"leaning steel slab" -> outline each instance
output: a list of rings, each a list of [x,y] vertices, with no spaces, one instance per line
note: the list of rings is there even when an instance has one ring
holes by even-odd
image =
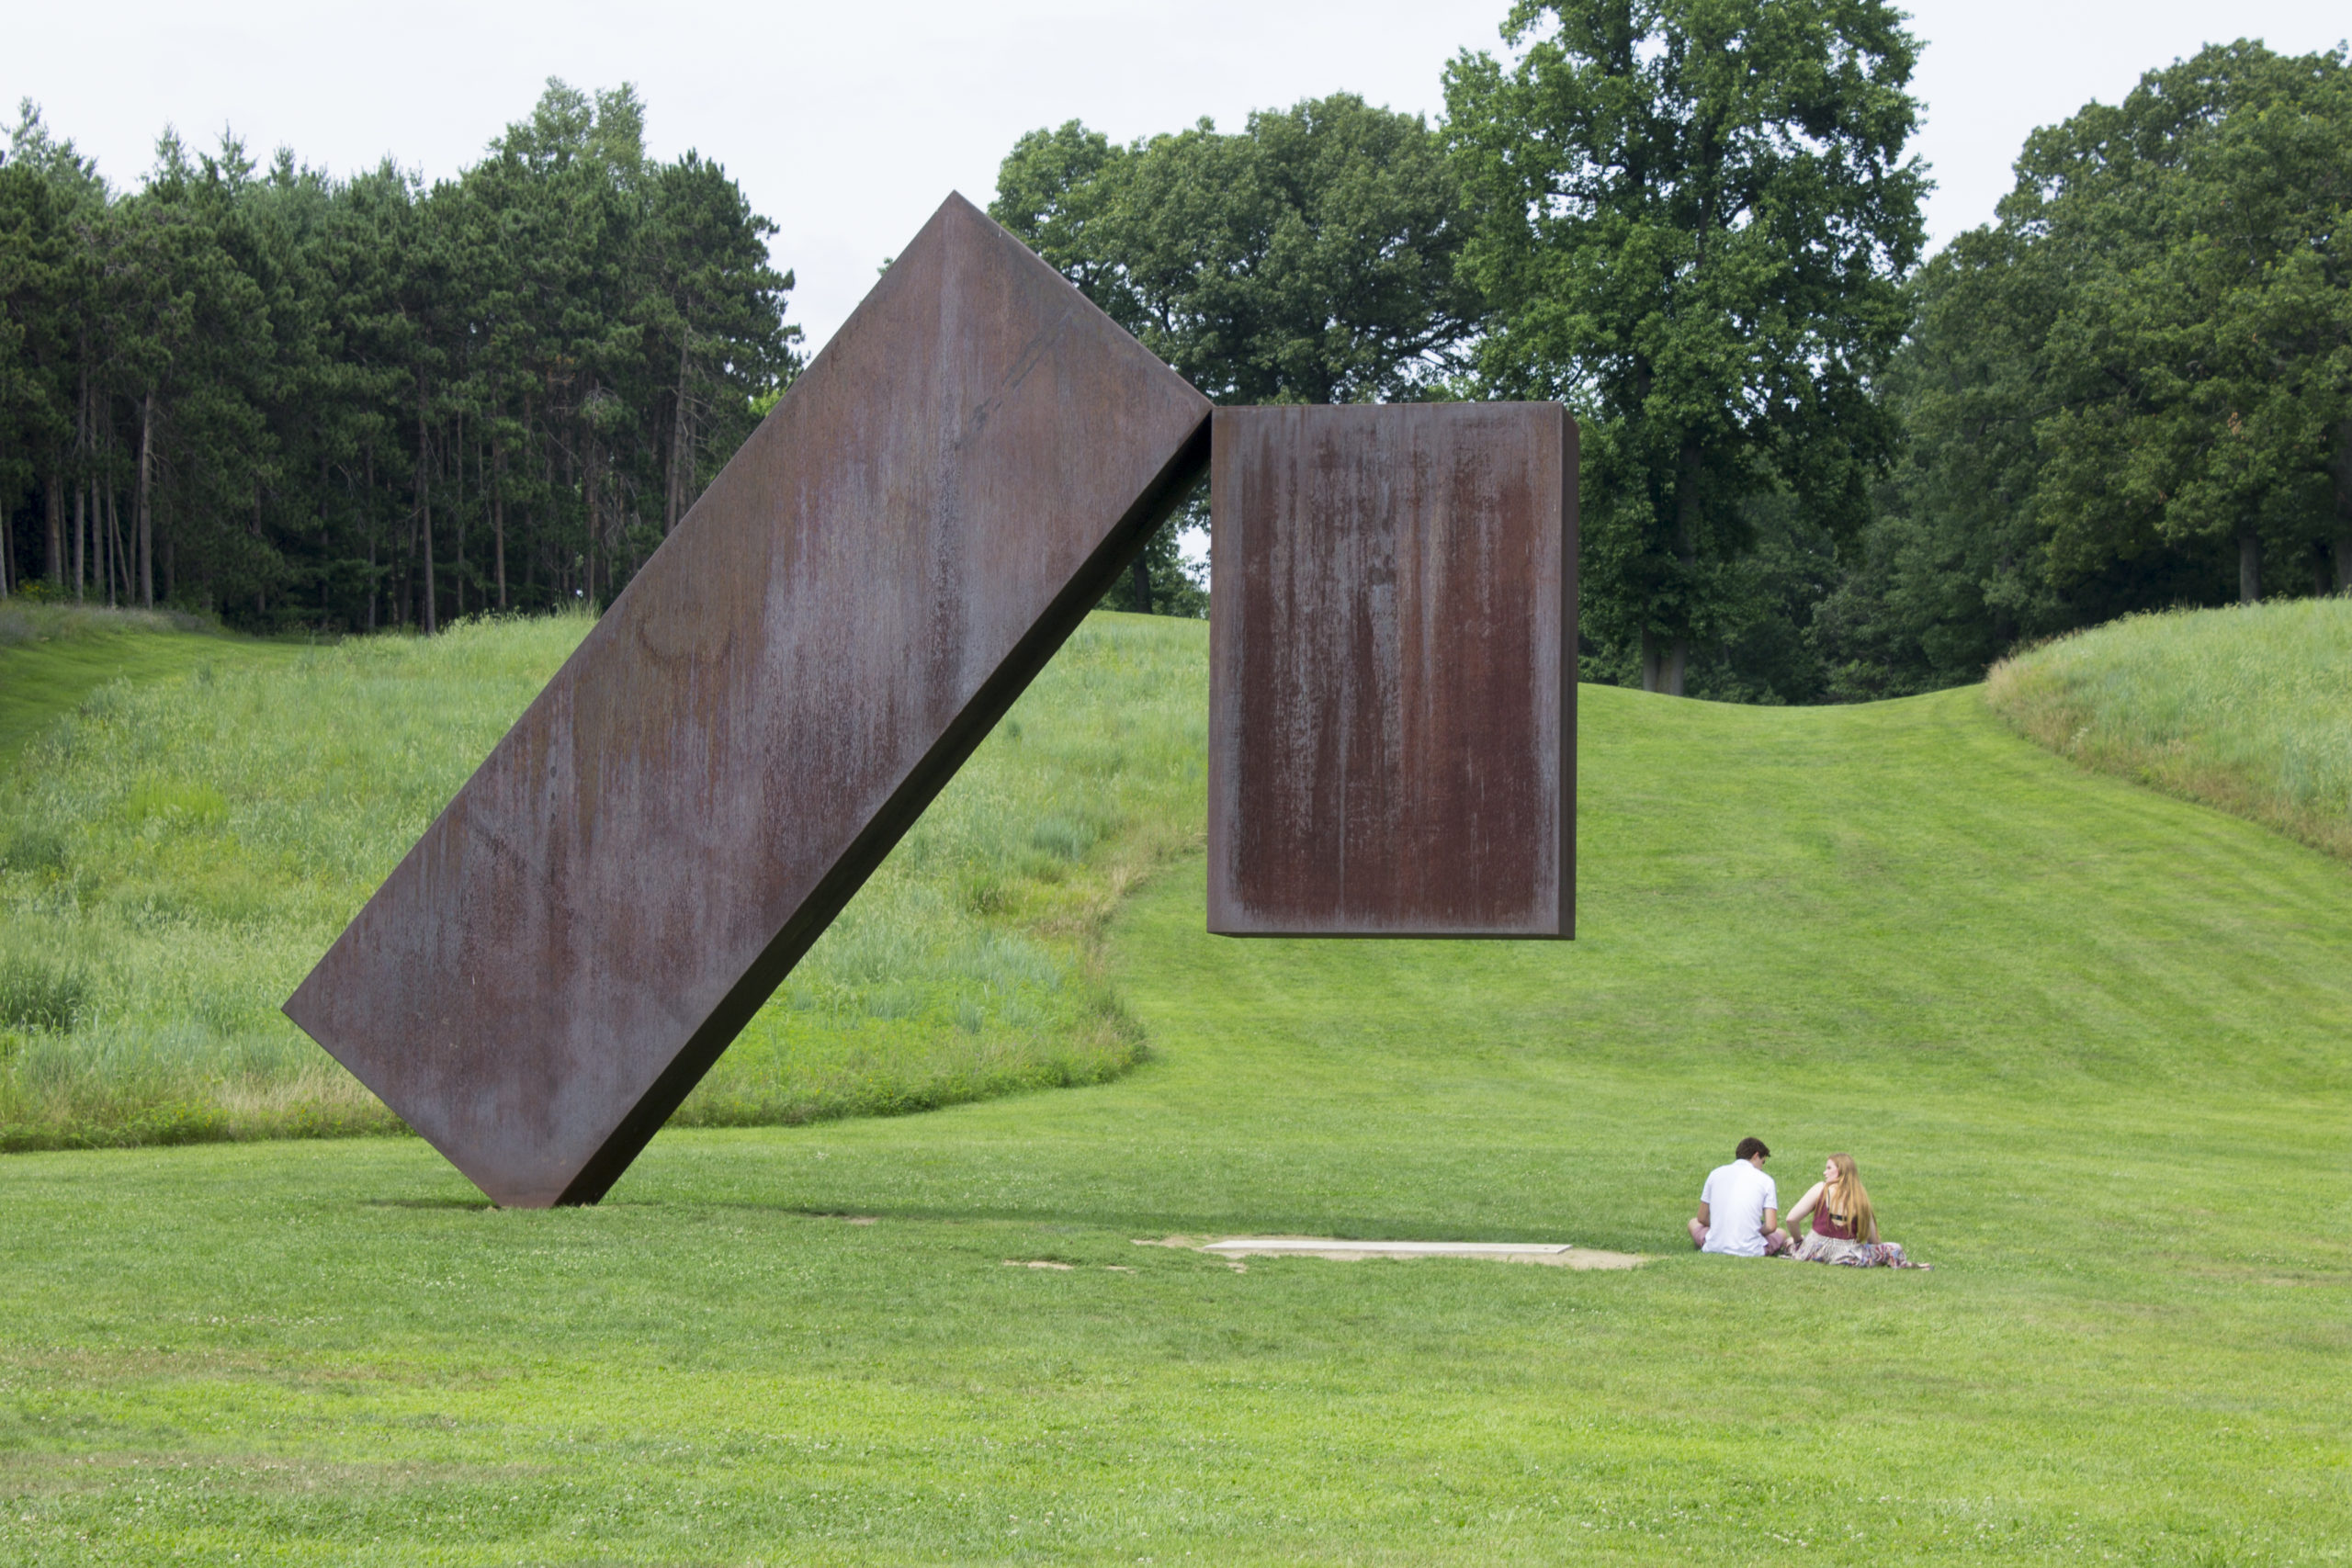
[[[605,1191],[1205,468],[1208,402],[993,222],[957,196],[942,207],[287,1002],[286,1012],[499,1204],[593,1202]]]
[[[1213,417],[1211,697],[1207,914],[1210,931],[1234,935],[1570,938],[1574,930],[1577,426],[1557,403],[1220,408]]]

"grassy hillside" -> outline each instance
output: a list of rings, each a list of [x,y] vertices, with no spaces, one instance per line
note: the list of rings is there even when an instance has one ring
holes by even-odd
[[[219,666],[283,660],[294,650],[288,645],[221,636],[210,625],[179,612],[147,612],[31,602],[14,597],[0,601],[0,768],[5,768],[28,742],[69,712],[95,689],[117,679],[145,680],[192,672],[200,663]]]
[[[1988,689],[1995,707],[2030,737],[2086,766],[2253,818],[2320,848],[2352,860],[2352,598],[2278,601],[2257,605],[2132,617],[2083,632],[2006,661],[1991,673]]]
[[[390,1114],[278,1014],[281,1000],[571,649],[589,623],[571,618],[470,623],[435,639],[362,638],[276,660],[197,660],[190,674],[104,686],[45,731],[0,783],[0,1149],[391,1129]],[[1204,689],[1196,629],[1139,617],[1096,616],[982,750],[680,1112],[683,1124],[750,1123],[919,1108],[1012,1089],[1095,1080],[1132,1065],[1142,1039],[1098,976],[1100,929],[1129,882],[1198,839]]]
[[[0,1559],[453,1563],[1005,1562],[2340,1564],[2352,1555],[2352,870],[2254,825],[2079,770],[2018,738],[1970,691],[1843,710],[1744,710],[1589,688],[1583,695],[1580,940],[1572,944],[1233,942],[1204,935],[1197,856],[1146,885],[1111,928],[1109,978],[1152,1044],[1140,1070],[1105,1085],[892,1120],[663,1134],[598,1210],[499,1213],[414,1139],[28,1155],[0,1162]],[[1770,1139],[1784,1200],[1837,1148],[1856,1154],[1892,1236],[1939,1266],[1920,1276],[1694,1257],[1679,1239],[1703,1173],[1750,1131]],[[1142,1238],[1278,1231],[1563,1240],[1659,1255],[1638,1272],[1259,1258],[1244,1271]]]

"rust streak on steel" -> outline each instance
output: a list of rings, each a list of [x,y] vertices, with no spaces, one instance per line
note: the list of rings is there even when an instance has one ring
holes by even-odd
[[[1218,409],[1214,416],[1208,925],[1233,935],[1568,938],[1573,935],[1577,429],[1559,404],[1465,403]]]
[[[981,212],[951,196],[287,1002],[287,1013],[500,1204],[592,1203],[608,1189],[1198,478],[1207,464],[1207,401]]]

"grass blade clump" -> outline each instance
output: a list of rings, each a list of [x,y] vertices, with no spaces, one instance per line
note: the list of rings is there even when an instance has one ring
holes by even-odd
[[[62,1032],[71,1030],[81,1016],[89,993],[89,977],[81,964],[30,952],[0,950],[0,1027]]]
[[[70,1146],[395,1130],[396,1120],[279,1014],[277,1006],[593,624],[569,617],[472,621],[432,640],[386,636],[304,651],[268,667],[203,663],[184,679],[103,686],[0,774],[0,1147]],[[1136,880],[1199,842],[1206,694],[1196,627],[1101,615],[1090,621],[918,824],[677,1115],[684,1123],[741,1124],[903,1112],[1026,1089],[1101,1082],[1139,1061],[1143,1038],[1102,976],[1100,945],[1106,919]]]
[[[1986,690],[1992,707],[2030,737],[2084,765],[2254,819],[2320,849],[2352,859],[2352,599],[2335,597],[2128,617],[2030,650],[1994,668]]]

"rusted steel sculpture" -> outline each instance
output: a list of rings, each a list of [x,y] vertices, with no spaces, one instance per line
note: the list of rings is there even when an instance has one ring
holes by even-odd
[[[1010,236],[960,197],[948,199],[288,1000],[287,1013],[492,1198],[516,1207],[593,1201],[605,1191],[1198,478],[1208,461],[1207,401]]]
[[[1573,935],[1577,429],[1559,404],[1476,404],[1222,408],[1213,416],[1213,508],[1208,926],[1219,934],[1563,938]]]
[[[950,197],[287,1002],[288,1014],[500,1204],[593,1203],[609,1188],[1212,461],[1209,404],[1034,255],[960,197]],[[1567,937],[1573,927],[1576,428],[1555,404],[1223,409],[1215,415],[1209,928],[1232,934]]]

